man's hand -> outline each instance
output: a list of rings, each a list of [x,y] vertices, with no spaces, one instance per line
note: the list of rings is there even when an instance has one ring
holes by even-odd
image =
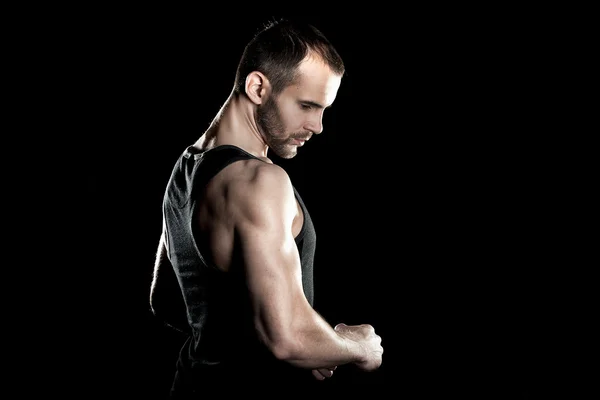
[[[381,337],[375,333],[374,327],[368,324],[352,325],[348,325],[341,323],[335,326],[334,329],[339,335],[359,344],[364,350],[364,354],[361,360],[355,363],[356,366],[366,371],[373,371],[380,367],[382,360],[383,348],[381,345]],[[332,366],[334,367],[313,369],[312,374],[318,380],[322,381],[328,378],[331,378],[337,366]]]
[[[364,349],[364,355],[361,361],[354,363],[360,368],[366,371],[372,371],[380,367],[382,360],[383,347],[381,345],[381,337],[375,333],[374,327],[368,324],[354,325],[348,325],[341,323],[335,326],[334,330],[340,335],[360,344]]]
[[[318,380],[324,380],[327,378],[331,378],[335,369],[338,367],[336,366],[329,368],[323,368],[311,370],[314,377]]]

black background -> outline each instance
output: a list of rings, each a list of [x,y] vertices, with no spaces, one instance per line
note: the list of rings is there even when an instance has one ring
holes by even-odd
[[[315,308],[331,323],[371,323],[383,339],[384,361],[380,370],[367,374],[345,365],[324,386],[372,385],[376,393],[386,384],[400,394],[433,393],[526,399],[539,392],[548,356],[544,351],[549,304],[542,270],[557,254],[546,242],[547,183],[551,175],[544,141],[536,129],[537,103],[532,99],[543,90],[545,50],[549,39],[537,16],[520,10],[384,10],[327,15],[303,14],[329,37],[345,60],[347,71],[333,107],[324,114],[324,132],[310,141],[293,160],[273,159],[287,170],[306,203],[318,232]],[[231,91],[236,64],[246,43],[265,19],[287,14],[247,14],[188,13],[146,8],[124,12],[86,11],[70,22],[54,25],[52,39],[41,38],[66,103],[59,114],[68,118],[68,131],[72,133],[68,184],[84,191],[72,205],[76,221],[71,250],[78,256],[74,270],[68,270],[70,294],[62,315],[71,376],[62,389],[119,394],[131,398],[165,398],[182,337],[161,325],[150,313],[148,301],[152,270],[161,224],[161,199],[171,168],[181,151],[204,131]]]

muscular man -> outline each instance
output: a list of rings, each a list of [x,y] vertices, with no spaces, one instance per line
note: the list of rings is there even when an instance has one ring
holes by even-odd
[[[150,299],[153,312],[168,324],[190,334],[180,352],[171,393],[174,398],[183,398],[216,385],[222,389],[259,386],[263,390],[272,385],[318,382],[330,377],[338,366],[353,364],[366,371],[376,370],[382,363],[381,339],[370,324],[330,326],[313,308],[313,264],[316,236],[309,213],[286,172],[267,157],[268,150],[283,158],[292,158],[313,136],[322,133],[322,115],[335,100],[344,72],[343,61],[330,42],[314,26],[282,20],[270,23],[248,43],[239,62],[232,92],[208,128],[195,143],[183,150],[174,167],[164,195],[163,208],[163,230],[156,259]]]

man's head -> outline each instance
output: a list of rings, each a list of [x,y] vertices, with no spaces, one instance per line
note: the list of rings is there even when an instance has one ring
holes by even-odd
[[[298,147],[313,135],[322,132],[322,118],[324,110],[332,104],[337,94],[344,71],[344,64],[336,50],[320,31],[309,25],[282,20],[272,23],[256,35],[246,47],[238,67],[234,92],[245,95],[256,104],[256,124],[265,142],[274,153],[283,158],[290,158],[296,155]]]
[[[344,63],[334,47],[324,35],[313,25],[282,19],[271,22],[258,32],[245,48],[237,68],[234,89],[234,93],[243,93],[247,76],[254,71],[262,72],[269,80],[273,91],[276,95],[297,79],[297,69],[301,62],[311,53],[318,55],[330,68],[336,74],[343,76],[345,69]]]

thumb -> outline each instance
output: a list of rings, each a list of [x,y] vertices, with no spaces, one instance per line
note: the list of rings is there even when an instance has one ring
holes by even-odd
[[[345,331],[348,326],[347,325],[343,323],[338,323],[340,324],[335,325],[334,330],[337,331]]]

